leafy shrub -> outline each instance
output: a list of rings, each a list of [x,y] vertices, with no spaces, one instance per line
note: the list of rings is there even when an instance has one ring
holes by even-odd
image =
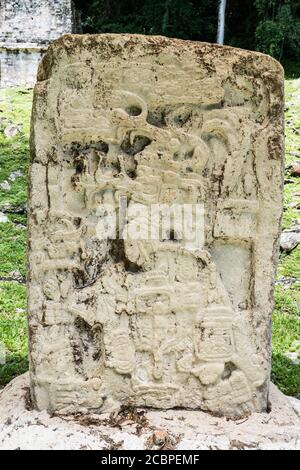
[[[281,61],[283,57],[291,57],[300,58],[300,22],[298,12],[300,2],[296,1],[260,0],[256,0],[256,6],[258,13],[259,21],[256,28],[256,48],[260,51],[271,55]]]

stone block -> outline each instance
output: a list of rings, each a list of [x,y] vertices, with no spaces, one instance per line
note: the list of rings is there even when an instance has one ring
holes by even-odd
[[[138,407],[199,409],[223,416],[238,417],[267,410],[270,374],[272,298],[282,209],[283,166],[283,70],[275,60],[262,54],[209,44],[148,36],[107,34],[92,36],[67,35],[52,44],[40,65],[35,93],[32,119],[29,228],[29,301],[32,398],[36,408],[66,413],[111,411],[122,405]]]

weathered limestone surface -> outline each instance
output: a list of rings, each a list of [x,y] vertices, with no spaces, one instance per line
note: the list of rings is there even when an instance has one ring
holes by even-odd
[[[15,86],[24,87],[33,87],[36,81],[37,69],[43,53],[45,50],[38,48],[28,50],[16,49],[10,49],[6,47],[0,47],[0,64],[1,68],[0,85],[1,88],[6,88]]]
[[[87,415],[63,416],[42,411],[33,410],[28,399],[29,379],[26,373],[12,381],[0,393],[0,450],[12,449],[31,450],[91,450],[141,450],[145,449],[154,450],[242,450],[300,450],[300,401],[294,398],[286,397],[271,383],[269,396],[271,412],[265,413],[253,413],[250,417],[237,420],[229,420],[224,417],[216,417],[202,411],[178,410],[154,410],[140,409],[136,412],[130,409],[121,410],[119,414],[109,413]]]
[[[17,44],[48,45],[49,41],[54,40],[66,32],[72,32],[73,24],[73,19],[72,0],[0,0],[0,43]]]
[[[51,45],[40,66],[35,92],[32,125],[32,160],[30,173],[29,254],[29,295],[32,397],[36,408],[66,413],[111,410],[122,404],[160,408],[185,407],[233,417],[266,410],[269,386],[272,297],[282,205],[283,133],[283,73],[280,65],[270,57],[227,47],[155,37],[122,35],[74,36],[68,34]],[[104,240],[99,237],[99,221],[103,222],[107,205],[118,211],[120,196],[127,197],[128,209],[139,203],[146,224],[149,205],[161,203],[205,204],[205,243],[192,243],[183,237],[164,233],[159,240],[136,240],[122,235],[138,222],[130,216],[127,226],[119,226],[117,240]]]
[[[50,42],[66,33],[73,33],[75,25],[74,11],[72,0],[0,0],[0,86],[3,88],[11,86],[32,86],[35,84],[38,65],[43,53]]]

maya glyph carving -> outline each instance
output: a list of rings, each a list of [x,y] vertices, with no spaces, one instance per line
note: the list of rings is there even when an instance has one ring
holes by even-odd
[[[111,410],[122,404],[163,408],[179,406],[233,416],[266,410],[270,368],[270,321],[272,309],[272,292],[282,205],[282,70],[274,60],[260,54],[211,45],[174,40],[158,37],[101,35],[97,36],[65,36],[50,47],[40,67],[33,108],[31,183],[30,197],[29,288],[32,393],[37,407],[66,412]],[[196,212],[200,207],[202,236],[191,239],[180,229],[177,216],[171,216],[169,225],[161,230],[161,212],[152,220],[153,208],[191,207],[189,230],[196,233]],[[154,226],[158,229],[158,237],[148,235]],[[125,210],[127,217],[123,224],[120,214]],[[107,230],[112,230],[109,237],[100,236]],[[133,236],[139,230],[144,236]]]

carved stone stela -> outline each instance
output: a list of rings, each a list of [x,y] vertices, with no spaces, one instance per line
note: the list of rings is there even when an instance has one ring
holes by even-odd
[[[32,123],[32,158],[30,174],[29,298],[32,396],[36,407],[65,413],[109,411],[123,405],[162,408],[181,407],[204,410],[232,417],[266,410],[269,384],[272,298],[282,204],[283,130],[283,76],[281,66],[271,58],[260,54],[202,43],[131,35],[68,36],[57,41],[50,47],[40,67],[35,93]],[[145,210],[144,222],[147,223],[147,209],[154,204],[202,204],[204,208],[204,245],[194,247],[183,237],[163,236],[159,240],[123,238],[121,232],[137,222],[132,216],[124,227],[118,226],[116,239],[101,239],[96,231],[100,219],[107,217],[106,206],[120,212],[122,196],[127,202],[127,210],[135,203]]]

